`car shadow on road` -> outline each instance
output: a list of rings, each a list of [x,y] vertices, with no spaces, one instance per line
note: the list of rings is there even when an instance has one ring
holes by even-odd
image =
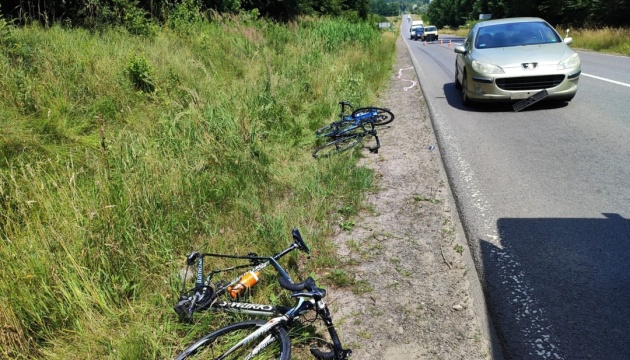
[[[479,247],[488,299],[498,336],[502,340],[506,358],[530,359],[537,358],[533,354],[543,351],[564,359],[630,359],[630,343],[627,338],[630,333],[630,220],[617,214],[605,213],[603,218],[501,218],[497,222],[500,239],[500,244],[480,239]]]
[[[454,81],[450,83],[445,83],[443,87],[443,91],[446,99],[449,105],[462,111],[479,112],[491,112],[495,113],[504,112],[514,112],[513,105],[514,103],[509,102],[505,103],[501,102],[493,103],[479,103],[469,107],[464,106],[463,104],[460,90],[456,88]],[[541,101],[520,111],[523,112],[545,110],[564,108],[569,104],[565,101]]]

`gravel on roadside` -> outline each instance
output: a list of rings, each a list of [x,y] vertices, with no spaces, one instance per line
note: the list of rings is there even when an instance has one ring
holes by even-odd
[[[377,178],[375,191],[367,195],[367,208],[351,220],[356,224],[351,230],[339,230],[335,237],[340,257],[344,262],[342,271],[352,279],[350,286],[330,290],[328,299],[344,346],[352,348],[354,359],[412,360],[417,359],[493,359],[494,342],[485,310],[485,304],[441,159],[429,114],[405,41],[400,36],[397,41],[397,55],[388,90],[372,105],[391,109],[395,116],[394,122],[377,128],[382,147],[376,155],[365,150],[362,165],[374,170]]]

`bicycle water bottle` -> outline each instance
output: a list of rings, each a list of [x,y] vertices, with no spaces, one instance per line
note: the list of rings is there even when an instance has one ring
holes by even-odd
[[[247,289],[251,288],[252,286],[256,284],[259,279],[260,272],[250,271],[244,274],[238,283],[232,287],[228,287],[228,291],[231,297],[235,298],[241,294]]]

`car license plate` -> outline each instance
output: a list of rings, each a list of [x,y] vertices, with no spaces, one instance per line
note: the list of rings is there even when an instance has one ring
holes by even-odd
[[[515,93],[511,94],[511,99],[514,100],[519,100],[526,99],[533,95],[532,93],[524,92],[520,93]]]
[[[513,105],[513,108],[515,112],[521,111],[523,109],[536,103],[545,98],[549,95],[547,91],[543,90],[535,94],[530,97],[518,102]]]

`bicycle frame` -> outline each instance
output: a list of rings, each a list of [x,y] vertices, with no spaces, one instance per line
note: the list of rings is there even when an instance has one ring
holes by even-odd
[[[242,313],[251,315],[271,317],[279,314],[283,314],[290,310],[290,308],[281,306],[276,306],[264,304],[249,303],[233,302],[222,300],[221,301],[217,301],[210,305],[210,309],[214,311],[223,311],[237,313]]]
[[[244,275],[249,272],[259,272],[270,265],[270,261],[252,254],[245,256],[218,254],[194,252],[187,256],[187,270],[183,280],[183,287],[180,299],[174,309],[183,321],[191,321],[194,311],[199,310],[206,310],[210,308],[216,311],[223,310],[246,309],[249,304],[225,301],[217,304],[217,299],[226,293],[229,288],[237,284]],[[204,275],[204,257],[210,257],[227,258],[248,260],[257,265],[245,272],[234,278],[226,284],[221,285],[213,289],[211,283],[212,277],[216,274],[243,268],[247,268],[252,265],[240,265],[222,269],[211,271],[208,275]],[[280,252],[270,257],[275,260],[279,259],[290,252],[296,249],[304,251],[308,254],[310,250],[303,240],[298,230],[293,228],[292,234],[294,241],[291,245]],[[187,291],[185,290],[185,286],[188,274],[188,268],[195,265],[195,261],[197,266],[195,281],[195,287]],[[187,294],[194,291],[192,295]]]
[[[344,101],[339,103],[341,107],[340,120],[337,122],[330,124],[334,129],[325,133],[319,134],[320,137],[330,137],[334,138],[346,136],[352,133],[355,129],[362,128],[363,132],[368,132],[371,130],[366,129],[364,125],[368,124],[372,125],[372,129],[373,131],[374,120],[377,115],[377,110],[371,109],[373,111],[367,111],[358,115],[355,115],[354,107],[348,102]],[[349,115],[346,112],[346,108],[350,108],[352,111]]]

